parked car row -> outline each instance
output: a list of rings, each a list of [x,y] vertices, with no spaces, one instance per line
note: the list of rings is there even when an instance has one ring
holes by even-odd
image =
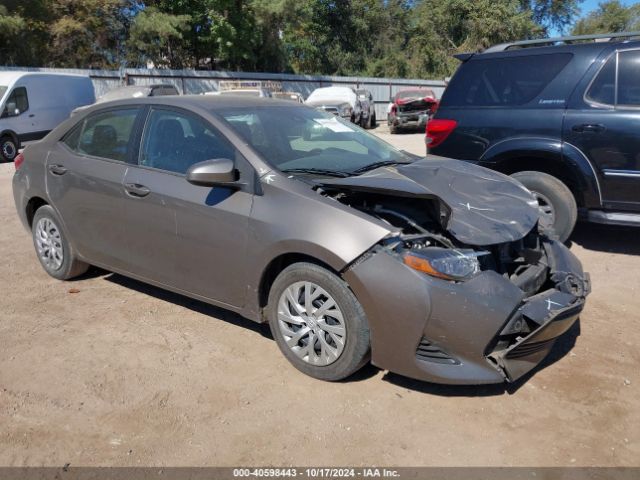
[[[179,90],[172,84],[130,85],[115,88],[96,99],[90,78],[85,76],[62,74],[48,74],[33,72],[0,72],[0,153],[3,161],[13,161],[24,142],[40,139],[70,115],[75,115],[95,103],[107,102],[119,99],[179,95]],[[378,122],[373,95],[369,90],[340,86],[316,88],[306,100],[301,93],[283,90],[281,82],[245,80],[223,80],[218,82],[218,91],[205,92],[205,95],[227,95],[282,99],[310,105],[337,115],[365,128],[375,128]],[[424,127],[427,118],[432,115],[438,103],[432,90],[402,90],[394,97],[388,120],[392,133],[411,127]],[[47,94],[52,88],[60,94],[56,95]]]

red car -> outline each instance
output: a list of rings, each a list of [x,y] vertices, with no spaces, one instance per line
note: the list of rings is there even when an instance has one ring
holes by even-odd
[[[401,129],[425,129],[428,120],[435,112],[438,105],[438,101],[435,94],[431,89],[423,88],[415,88],[399,91],[391,100],[390,110],[388,114],[388,122],[390,133],[395,134]]]

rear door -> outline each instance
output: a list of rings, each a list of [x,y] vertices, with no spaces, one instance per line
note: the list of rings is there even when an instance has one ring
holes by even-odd
[[[244,261],[248,232],[248,221],[253,195],[249,192],[227,187],[201,187],[188,183],[185,174],[192,164],[220,157],[234,160],[242,175],[247,176],[247,163],[220,131],[203,118],[188,111],[166,107],[152,107],[146,121],[140,147],[139,163],[127,172],[124,181],[125,192],[124,213],[126,218],[130,271],[150,280],[197,295],[234,306],[241,306],[246,293]]]
[[[140,109],[136,107],[122,107],[93,113],[81,121],[50,151],[46,164],[46,181],[47,191],[53,205],[58,211],[74,246],[83,258],[102,266],[122,269],[126,267],[127,248],[123,228],[123,193],[122,184],[131,154],[135,127]]]
[[[563,140],[576,146],[586,155],[597,172],[600,180],[602,198],[605,208],[615,210],[640,211],[640,49],[625,49],[613,53],[598,65],[594,66],[596,73],[586,87],[578,90],[566,115],[563,128]]]

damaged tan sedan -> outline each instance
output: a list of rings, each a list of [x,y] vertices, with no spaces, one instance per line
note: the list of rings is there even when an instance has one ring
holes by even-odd
[[[62,280],[78,276],[94,265],[234,311],[258,322],[269,322],[272,334],[284,355],[299,370],[318,379],[338,380],[353,374],[369,360],[378,367],[419,379],[442,383],[475,384],[514,381],[540,363],[555,342],[577,320],[589,291],[589,277],[566,247],[543,233],[536,201],[528,190],[506,176],[458,161],[415,157],[397,150],[363,130],[332,115],[291,102],[227,96],[215,98],[185,96],[133,99],[95,105],[64,123],[17,158],[13,187],[18,214],[31,233],[38,259],[49,275]]]

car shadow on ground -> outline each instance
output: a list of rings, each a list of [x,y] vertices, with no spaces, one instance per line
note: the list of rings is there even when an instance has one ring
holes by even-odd
[[[495,396],[506,394],[513,394],[539,371],[556,362],[568,354],[574,346],[580,333],[580,321],[578,320],[563,336],[558,339],[545,359],[530,372],[515,382],[492,385],[445,385],[416,380],[387,371],[382,378],[383,380],[409,390],[434,395],[456,397],[464,396],[469,397]],[[153,286],[122,275],[106,271],[96,267],[91,267],[86,273],[74,280],[83,280],[101,277],[105,280],[167,302],[175,304],[201,314],[206,315],[255,332],[266,338],[273,340],[268,324],[251,321],[232,311]],[[363,381],[378,375],[381,370],[368,362],[364,367],[341,382],[348,383]]]
[[[506,394],[514,394],[540,371],[566,356],[573,348],[580,333],[580,321],[578,320],[566,333],[557,340],[549,353],[541,363],[528,373],[515,382],[490,385],[443,385],[415,380],[389,372],[384,375],[383,380],[415,392],[451,397],[477,397],[496,396]]]
[[[636,227],[625,227],[604,225],[582,222],[577,224],[568,244],[570,246],[574,243],[588,250],[621,254],[640,255],[640,242],[636,241],[640,233],[640,229]]]
[[[91,268],[88,273],[79,278],[92,278],[89,276],[103,276],[104,280],[114,283],[121,286],[155,298],[164,301],[180,306],[201,314],[244,328],[251,330],[267,338],[272,338],[268,324],[261,324],[250,320],[232,311],[222,308],[166,290],[114,273],[95,268]]]

